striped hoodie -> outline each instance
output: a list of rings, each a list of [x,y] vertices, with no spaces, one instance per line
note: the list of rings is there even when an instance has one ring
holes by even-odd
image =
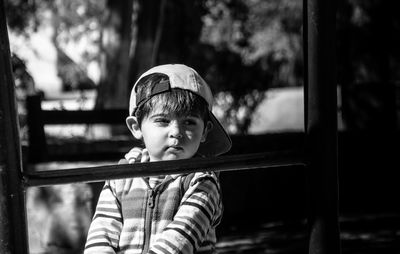
[[[214,172],[202,172],[182,175],[168,175],[153,187],[149,183],[148,178],[135,178],[106,181],[100,196],[89,231],[84,253],[88,254],[95,253],[117,253],[134,254],[149,253],[160,254],[179,253],[183,254],[200,253],[215,253],[215,245],[216,241],[215,228],[220,221],[223,209],[221,200],[219,180]]]

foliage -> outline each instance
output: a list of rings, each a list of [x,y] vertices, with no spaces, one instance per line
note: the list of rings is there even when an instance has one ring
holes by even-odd
[[[30,95],[42,92],[35,89],[34,81],[32,77],[27,70],[26,63],[16,55],[12,53],[11,59],[12,69],[14,76],[16,103],[17,102],[18,117],[20,128],[20,138],[22,142],[26,142],[28,139],[28,129],[27,125],[25,101],[27,96]]]
[[[79,44],[83,42],[88,45],[82,53],[82,64],[86,65],[91,61],[99,61],[99,50],[100,46],[102,20],[101,18],[105,8],[106,8],[106,0],[82,0],[64,1],[58,0],[52,2],[52,4],[47,6],[53,12],[56,19],[56,37],[58,43],[65,48],[71,43]]]
[[[263,71],[270,73],[273,78],[267,86],[292,86],[301,84],[301,66],[300,68],[302,46],[301,41],[302,11],[302,2],[297,0],[276,1],[272,0],[266,1],[245,0],[227,1],[222,1],[208,0],[209,14],[203,17],[204,24],[202,37],[202,41],[219,49],[228,51],[239,55],[243,65],[249,66],[258,64]]]
[[[81,0],[62,1],[58,0],[53,1],[47,0],[39,0],[35,1],[6,1],[8,25],[12,31],[21,35],[28,37],[42,27],[49,26],[53,29],[52,41],[57,51],[57,65],[58,75],[62,81],[64,90],[93,88],[95,84],[87,75],[87,69],[90,64],[100,62],[100,43],[101,21],[102,14],[105,7],[105,1]],[[73,51],[80,53],[70,57],[67,51],[71,51],[71,47],[74,47]]]
[[[251,121],[252,113],[264,98],[264,91],[271,87],[302,85],[302,48],[301,44],[302,0],[284,0],[280,1],[270,0],[198,0],[168,7],[178,12],[187,11],[185,24],[173,24],[184,27],[177,33],[176,28],[167,27],[171,21],[171,16],[162,29],[181,37],[174,40],[182,42],[188,50],[178,50],[162,45],[159,52],[152,52],[157,54],[159,63],[179,60],[195,67],[211,85],[220,107],[226,109],[220,117],[233,133],[245,133]],[[19,6],[27,6],[19,12],[9,12],[13,22],[9,25],[12,29],[27,31],[40,25],[43,20],[40,15],[51,12],[51,23],[55,30],[54,43],[59,50],[60,59],[67,59],[60,62],[72,62],[66,57],[65,50],[72,42],[78,44],[84,40],[89,46],[82,51],[78,66],[71,68],[64,64],[59,64],[60,75],[69,83],[81,76],[77,70],[83,70],[94,61],[104,66],[100,57],[103,45],[104,11],[109,8],[108,1],[84,0],[56,1],[42,0],[15,3],[9,0],[10,6],[15,9]],[[201,15],[199,16],[192,11],[196,7]],[[137,38],[133,38],[132,45],[139,42]],[[182,54],[178,58],[170,54]],[[201,22],[192,19],[201,18]],[[142,2],[135,1],[136,6]],[[153,15],[157,18],[163,15]],[[125,53],[125,57],[131,57]]]
[[[203,27],[201,39],[202,44],[198,48],[194,58],[199,60],[200,71],[205,74],[205,79],[210,82],[217,94],[217,103],[222,110],[218,114],[224,125],[233,133],[246,133],[251,123],[252,114],[264,97],[264,93],[269,87],[290,86],[297,86],[302,85],[302,53],[301,36],[302,14],[302,2],[297,0],[274,1],[238,0],[226,0],[222,1],[208,0],[206,4],[207,13],[203,17]]]
[[[8,26],[15,31],[27,34],[26,29],[30,28],[34,30],[37,26],[39,21],[36,17],[37,7],[36,3],[33,1],[27,1],[19,0],[15,1],[11,0],[6,0],[5,5],[7,10],[6,14],[7,18]]]

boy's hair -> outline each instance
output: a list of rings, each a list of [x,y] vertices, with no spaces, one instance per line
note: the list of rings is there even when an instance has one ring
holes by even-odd
[[[155,73],[147,76],[139,81],[137,85],[137,93],[143,98],[150,98],[143,101],[137,108],[135,115],[140,127],[144,118],[148,116],[154,109],[158,107],[162,108],[162,112],[167,114],[172,113],[179,117],[192,115],[200,117],[206,123],[208,120],[208,104],[202,97],[187,90],[176,88],[171,89],[170,92],[165,92],[150,96],[152,94],[152,90],[156,85],[161,83],[169,85],[169,78],[167,75],[159,73]]]

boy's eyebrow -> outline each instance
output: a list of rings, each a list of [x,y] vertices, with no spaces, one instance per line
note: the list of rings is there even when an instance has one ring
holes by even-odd
[[[191,114],[187,115],[187,117],[190,117],[201,118],[200,114]]]
[[[149,116],[149,118],[160,117],[164,117],[173,116],[173,114],[171,113],[155,113],[157,114],[153,114]],[[185,116],[187,117],[191,117],[200,118],[200,115],[199,114],[191,113]]]
[[[157,117],[161,117],[159,116],[164,117],[169,115],[171,114],[161,113],[155,113],[157,114],[152,114],[151,113],[150,118]]]

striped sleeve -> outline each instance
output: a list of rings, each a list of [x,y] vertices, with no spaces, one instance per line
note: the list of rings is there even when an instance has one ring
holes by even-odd
[[[115,194],[114,181],[106,181],[104,186],[100,194],[95,213],[90,226],[86,243],[84,254],[99,253],[110,253],[114,254],[118,247],[119,238],[122,227],[122,216],[119,202]]]
[[[160,254],[172,254],[176,253],[189,254],[195,253],[200,247],[205,244],[206,238],[210,230],[214,230],[222,215],[222,206],[219,183],[217,177],[213,174],[200,173],[201,177],[194,177],[182,200],[179,208],[172,222],[167,225],[167,226],[151,247],[149,253]]]

